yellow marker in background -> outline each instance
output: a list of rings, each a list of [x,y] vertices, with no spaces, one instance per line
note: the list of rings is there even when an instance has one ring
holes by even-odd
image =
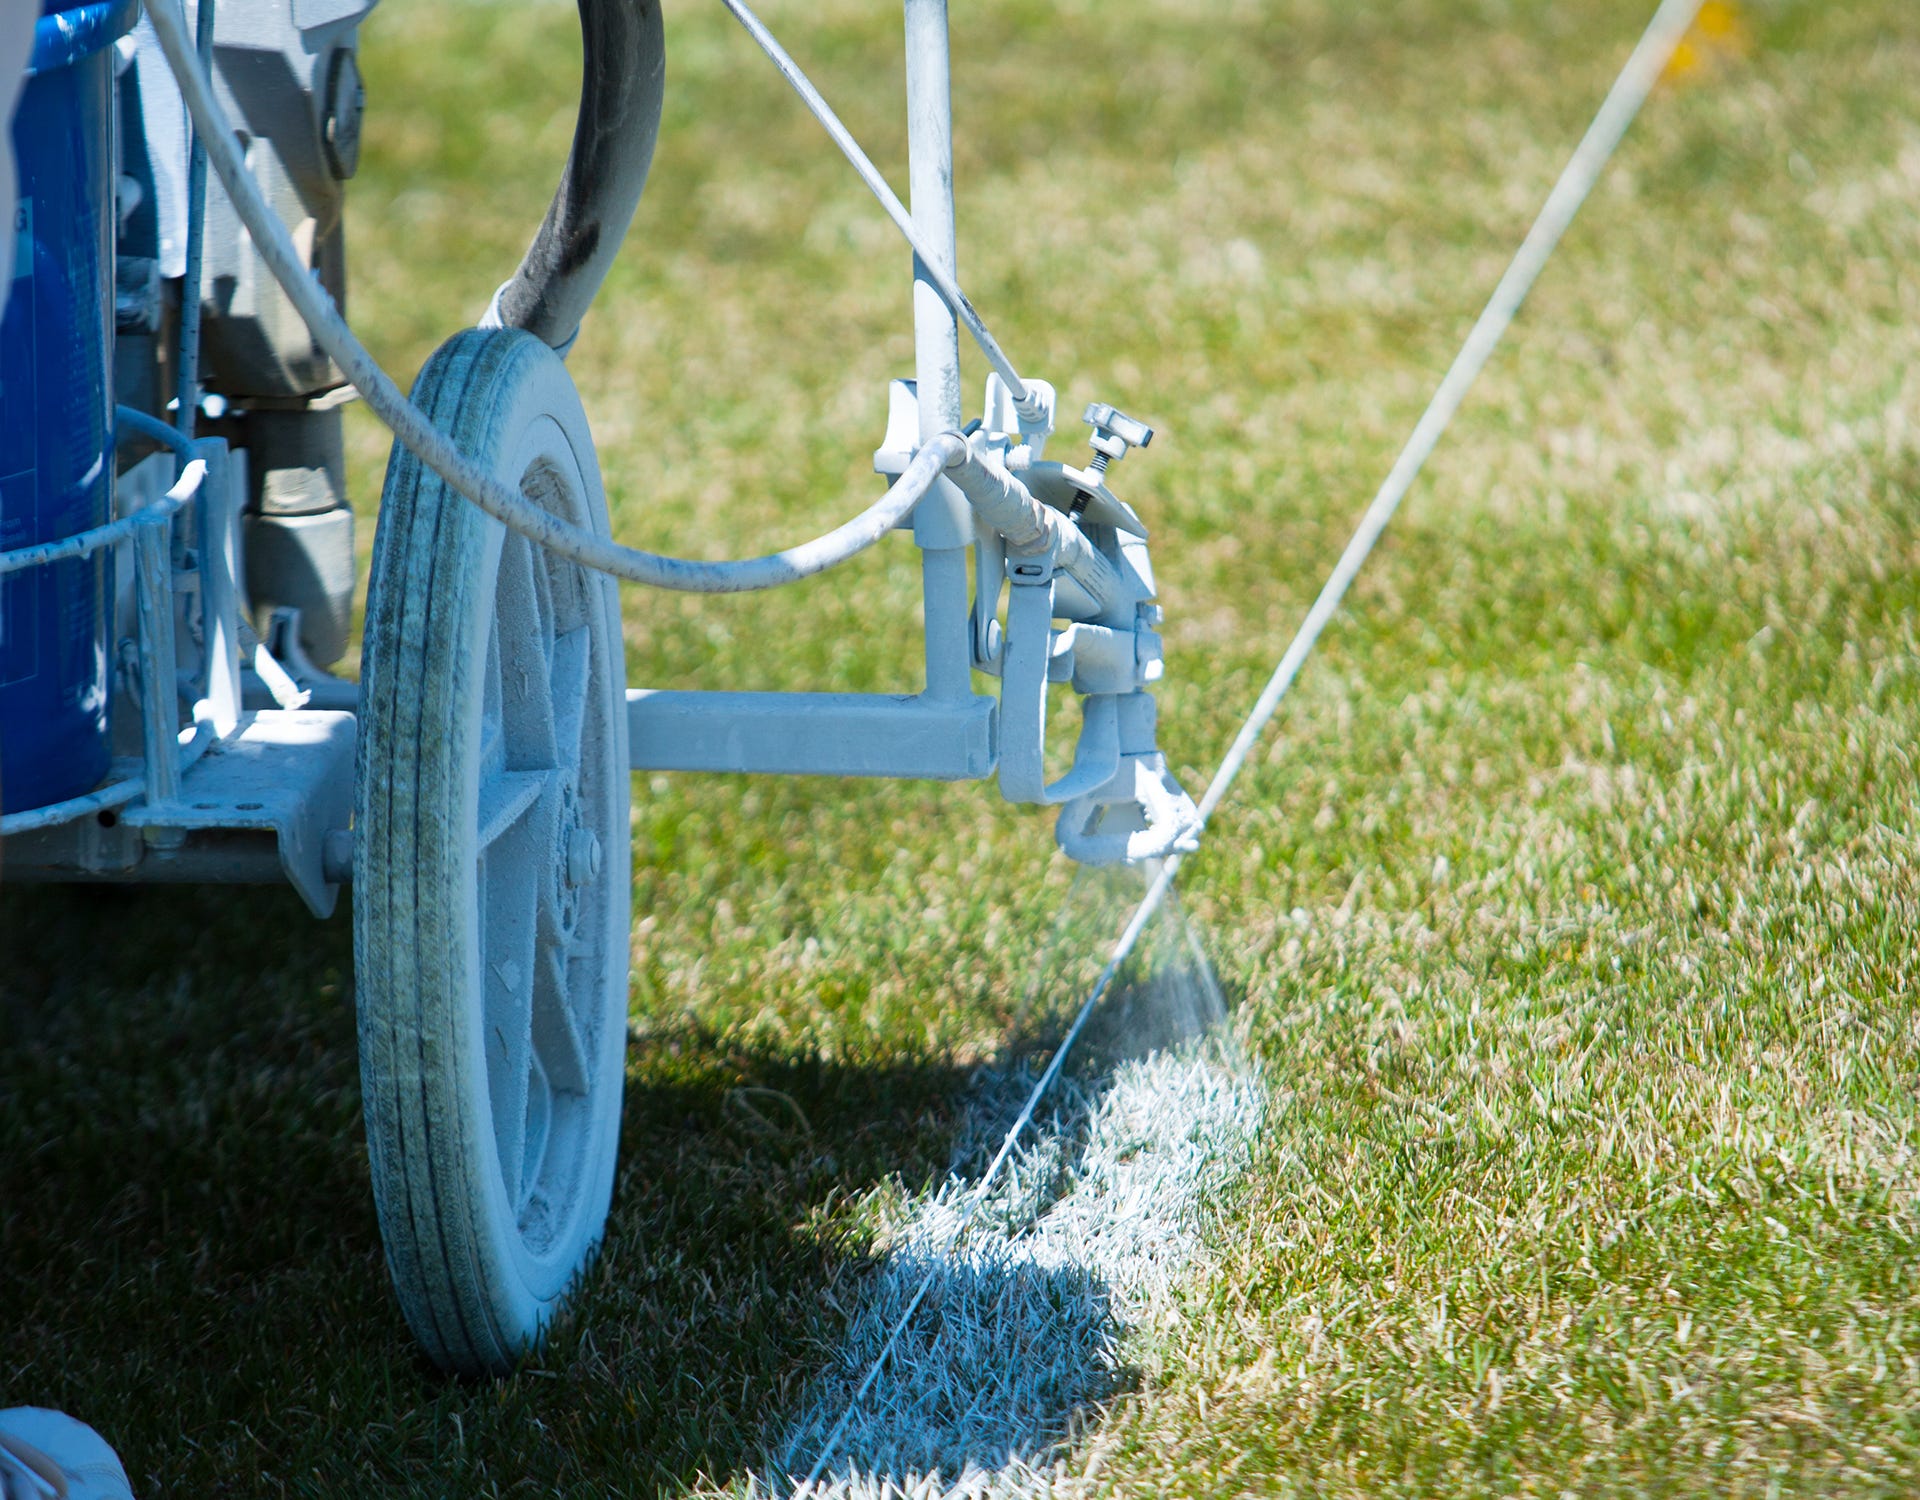
[[[1705,0],[1691,29],[1675,50],[1662,76],[1665,81],[1693,80],[1718,71],[1722,66],[1747,54],[1751,46],[1751,34],[1739,6],[1734,0]]]

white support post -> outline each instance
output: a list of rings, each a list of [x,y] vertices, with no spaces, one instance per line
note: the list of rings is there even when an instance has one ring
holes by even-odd
[[[953,274],[956,262],[949,37],[947,0],[904,0],[911,212],[924,244],[945,259],[940,269]],[[913,512],[915,541],[923,550],[927,697],[953,701],[971,695],[971,654],[964,552],[976,536],[970,508],[951,482],[942,477]],[[957,320],[916,254],[913,291],[919,436],[923,444],[964,424]]]
[[[137,617],[137,652],[145,793],[148,805],[163,806],[177,800],[180,788],[178,687],[171,576],[171,524],[167,519],[139,526],[133,536]]]

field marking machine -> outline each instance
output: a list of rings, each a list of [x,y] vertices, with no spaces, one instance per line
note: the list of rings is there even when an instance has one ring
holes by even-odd
[[[947,0],[904,0],[910,211],[743,0],[723,0],[825,127],[911,246],[915,372],[888,390],[878,500],[821,538],[723,563],[659,556],[613,540],[593,442],[565,357],[639,202],[660,127],[666,56],[659,0],[579,0],[584,78],[573,147],[552,203],[519,267],[401,394],[345,324],[344,210],[365,108],[355,41],[370,0],[5,0],[32,13],[14,52],[0,38],[0,118],[13,98],[10,268],[0,329],[0,873],[6,881],[289,883],[321,918],[351,889],[360,1061],[373,1182],[388,1265],[408,1325],[441,1367],[472,1375],[509,1370],[553,1320],[601,1237],[614,1181],[629,996],[631,771],[996,780],[1011,801],[1057,806],[1059,846],[1086,864],[1152,861],[1191,847],[1196,811],[1157,750],[1153,688],[1163,665],[1147,527],[1108,483],[1152,429],[1106,403],[1085,409],[1086,448],[1058,432],[1055,387],[1019,374],[956,283]],[[617,580],[716,594],[770,588],[824,571],[901,531],[920,549],[926,685],[916,693],[653,691],[627,686]],[[349,648],[357,569],[342,447],[342,403],[363,398],[395,431],[373,546],[358,683],[329,674]],[[1077,749],[1057,780],[1045,768],[1049,690],[1081,695]],[[966,411],[959,368],[963,330],[990,366],[980,406]]]

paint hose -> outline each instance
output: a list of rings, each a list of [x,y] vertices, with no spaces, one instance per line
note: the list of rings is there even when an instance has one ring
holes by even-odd
[[[178,0],[149,0],[148,14],[210,162],[269,269],[320,345],[397,438],[453,489],[499,523],[556,555],[627,581],[675,591],[718,594],[766,590],[826,571],[869,547],[902,523],[949,465],[968,458],[965,438],[944,434],[925,446],[880,500],[831,532],[781,551],[744,560],[706,561],[659,554],[618,544],[560,520],[472,462],[412,403],[353,334],[325,289],[305,271],[287,231],[245,169],[233,129],[194,50]]]

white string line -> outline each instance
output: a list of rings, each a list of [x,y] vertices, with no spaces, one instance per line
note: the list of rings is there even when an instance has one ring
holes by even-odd
[[[1350,586],[1506,331],[1694,20],[1703,0],[1663,0],[1392,468],[1220,764],[1198,806],[1194,834],[1198,838],[1229,791]],[[1067,1055],[1172,888],[1184,857],[1177,853],[1162,863],[1086,1000],[969,1199],[968,1216],[978,1207],[1062,1068]],[[837,1443],[936,1276],[932,1269],[902,1313],[795,1497],[808,1494],[835,1456]]]
[[[1000,375],[1016,405],[1026,406],[1030,399],[1029,390],[959,285],[945,258],[934,251],[895,192],[815,86],[744,0],[721,1],[768,57],[819,122],[917,255],[935,289],[966,328],[993,369]]]

